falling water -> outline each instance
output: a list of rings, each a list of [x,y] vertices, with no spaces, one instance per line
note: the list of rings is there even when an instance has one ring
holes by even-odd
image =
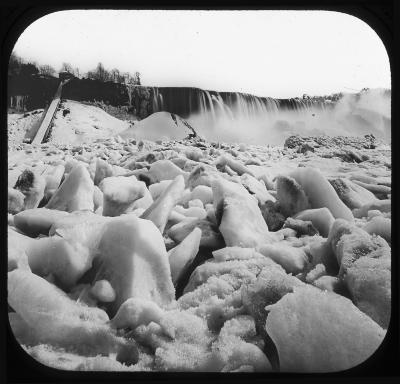
[[[11,96],[10,101],[10,108],[15,109],[15,110],[20,112],[24,112],[27,110],[26,105],[29,98],[29,96],[23,95],[17,95],[15,96]]]
[[[357,111],[354,105],[350,103],[350,107],[341,112],[339,106],[341,102],[321,99],[303,99],[299,98],[277,99],[236,92],[219,92],[186,87],[149,87],[135,86],[134,96],[130,95],[130,102],[140,106],[140,110],[144,111],[139,118],[144,118],[152,113],[164,111],[176,114],[185,119],[204,136],[211,140],[242,141],[258,143],[283,144],[284,138],[292,134],[311,135],[325,134],[336,135],[358,135],[372,133],[378,137],[388,130],[386,119],[381,125],[385,124],[384,128],[377,127],[366,112]],[[379,120],[385,119],[379,115]],[[143,105],[147,106],[144,110]]]
[[[244,117],[250,119],[264,115],[268,115],[275,114],[283,110],[287,110],[296,111],[300,113],[312,109],[310,108],[324,109],[326,105],[322,102],[317,102],[309,100],[293,99],[275,99],[268,97],[260,97],[253,95],[235,92],[221,92],[202,90],[197,88],[159,87],[151,87],[152,101],[152,112],[166,111],[177,114],[185,118],[198,113],[204,114],[208,113],[213,120],[222,117],[229,119],[235,119]]]

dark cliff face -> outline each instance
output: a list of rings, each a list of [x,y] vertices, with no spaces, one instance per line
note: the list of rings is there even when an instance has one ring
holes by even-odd
[[[113,106],[127,106],[130,112],[142,119],[155,112],[164,111],[176,114],[184,118],[194,114],[207,112],[213,115],[222,113],[232,117],[236,115],[249,116],[259,113],[268,113],[280,110],[297,110],[312,107],[323,107],[324,103],[307,100],[295,99],[276,99],[240,93],[208,91],[197,88],[183,87],[152,87],[128,85],[110,82],[102,82],[97,80],[72,78],[63,88],[61,98],[79,101],[100,101]],[[12,97],[26,95],[17,101],[22,104],[25,110],[43,108],[52,98],[59,82],[58,78],[27,78],[18,77],[9,79],[9,105],[16,102]]]
[[[26,111],[45,107],[49,103],[50,103],[56,91],[59,84],[59,79],[51,76],[27,76],[22,75],[18,76],[8,76],[8,107],[14,109]]]
[[[129,98],[126,86],[125,85],[111,82],[102,82],[97,80],[73,78],[63,87],[62,96],[64,98],[79,101],[102,101],[113,106],[124,105],[129,105]]]

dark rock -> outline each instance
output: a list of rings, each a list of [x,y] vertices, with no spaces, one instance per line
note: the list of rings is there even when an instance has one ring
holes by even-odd
[[[287,218],[283,226],[283,228],[290,228],[296,231],[297,235],[300,236],[312,236],[317,235],[319,234],[318,230],[314,227],[311,221],[305,221],[298,219],[294,219],[290,217],[288,218]]]
[[[285,217],[280,211],[280,207],[278,202],[273,202],[269,199],[265,204],[261,205],[260,208],[262,215],[270,231],[276,231],[282,228],[285,221]]]
[[[116,359],[117,361],[128,366],[133,365],[137,363],[139,359],[139,354],[138,349],[134,340],[133,339],[129,339],[127,344],[124,345],[120,347],[119,351],[117,352]]]

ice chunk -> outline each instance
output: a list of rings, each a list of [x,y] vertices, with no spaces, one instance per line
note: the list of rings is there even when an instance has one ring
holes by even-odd
[[[232,337],[221,342],[214,344],[218,354],[218,357],[225,363],[222,372],[233,372],[244,366],[252,367],[254,372],[268,372],[273,370],[268,359],[259,347],[253,344],[244,341],[237,337]]]
[[[258,346],[248,341],[252,339],[256,334],[254,320],[249,316],[242,315],[229,320],[225,322],[220,332],[217,340],[213,343],[212,347],[218,358],[222,360],[223,364],[222,372],[230,372],[238,369],[243,366],[251,366],[252,370],[258,372],[271,371],[272,369],[270,362]]]
[[[95,185],[94,187],[93,200],[94,206],[94,210],[95,212],[98,208],[103,206],[103,193],[97,185]]]
[[[177,372],[220,371],[220,365],[213,354],[207,351],[207,350],[204,346],[200,346],[195,344],[175,342],[158,348],[155,353],[155,366],[156,370]]]
[[[291,177],[283,176],[278,176],[276,179],[276,183],[277,199],[279,202],[280,209],[282,213],[286,216],[292,216],[297,213],[304,210],[308,209],[310,205],[309,201],[302,187],[296,180]]]
[[[269,201],[275,202],[276,200],[267,190],[264,183],[259,181],[254,177],[247,173],[243,174],[240,179],[243,186],[252,194],[256,197],[259,203],[260,204],[264,204],[265,202],[271,200]]]
[[[225,322],[219,333],[219,338],[222,342],[223,339],[228,339],[231,337],[238,337],[247,341],[253,341],[257,336],[255,324],[253,317],[246,315],[240,315]]]
[[[342,285],[343,283],[338,278],[334,276],[325,275],[320,277],[313,281],[313,285],[319,288],[319,289],[334,292],[340,294],[342,290]]]
[[[270,258],[283,267],[287,273],[291,273],[295,274],[299,273],[303,271],[308,267],[309,261],[307,256],[305,252],[302,248],[293,247],[280,243],[274,244],[265,244],[257,247],[257,251],[261,253],[261,254]]]
[[[121,304],[129,298],[136,297],[153,301],[162,306],[169,304],[174,298],[174,290],[167,253],[161,233],[151,221],[140,219],[133,215],[125,215],[108,221],[105,226],[103,234],[98,247],[99,256],[102,262],[102,272],[99,277],[108,280],[116,292],[116,300],[110,304],[110,310],[114,315]]]
[[[135,339],[151,348],[155,354],[155,369],[163,371],[197,371],[218,370],[222,367],[213,361],[209,347],[212,340],[212,336],[207,327],[206,321],[186,311],[172,310],[165,313],[160,321],[160,325],[152,322],[146,326],[139,326],[134,332]]]
[[[97,158],[96,163],[96,167],[94,179],[94,183],[95,185],[99,185],[102,180],[107,177],[113,176],[113,170],[111,165],[109,164],[104,160],[100,158]]]
[[[183,171],[173,163],[169,160],[158,160],[152,164],[149,171],[150,175],[154,177],[157,181],[168,180],[174,180],[177,176],[181,175],[185,178],[187,178],[189,174]]]
[[[142,208],[143,212],[147,209],[152,205],[154,201],[149,191],[146,186],[146,185],[143,181],[139,181],[139,182],[142,186],[143,193],[143,197],[140,198],[135,201],[132,206],[132,210],[137,210]]]
[[[267,306],[275,303],[288,293],[293,291],[294,287],[305,285],[300,280],[293,276],[286,274],[284,270],[277,264],[265,268],[261,271],[256,280],[248,284],[243,285],[241,289],[241,295],[244,306],[246,310],[255,320],[258,332],[265,340],[268,345],[270,358],[271,357],[272,362],[275,358],[274,355],[273,347],[265,332],[265,321],[268,313],[265,308]]]
[[[33,330],[37,339],[42,343],[47,343],[90,355],[106,354],[116,351],[125,344],[124,340],[117,337],[110,327],[106,323],[108,317],[106,313],[100,309],[83,306],[73,301],[62,291],[42,278],[32,273],[18,269],[8,273],[8,301],[10,305]]]
[[[24,205],[24,209],[28,209],[37,208],[40,202],[44,196],[44,192],[46,184],[46,182],[44,178],[36,172],[31,171],[33,170],[25,169],[19,177],[14,187],[25,195]]]
[[[19,167],[15,169],[9,169],[8,172],[8,187],[10,188],[14,188],[16,181],[17,183],[18,178],[22,172],[20,168]]]
[[[305,279],[307,283],[312,283],[316,280],[325,275],[326,275],[326,270],[324,264],[320,263],[319,263],[310,271],[307,274]]]
[[[135,298],[131,298],[122,303],[116,314],[109,324],[116,328],[129,328],[134,329],[140,325],[147,325],[151,322],[159,323],[164,315],[164,312],[155,302],[137,297]]]
[[[169,261],[171,270],[171,274],[172,280],[174,284],[178,281],[179,277],[183,275],[190,264],[194,259],[198,252],[201,238],[201,231],[199,228],[195,228],[182,242],[168,252],[169,256]]]
[[[382,185],[378,185],[374,183],[365,183],[358,180],[354,180],[354,184],[358,185],[359,187],[369,191],[371,193],[379,198],[383,198],[387,197],[387,195],[391,193],[391,188],[390,186]]]
[[[116,296],[115,292],[110,283],[106,280],[99,280],[95,282],[95,284],[91,287],[90,291],[91,295],[95,297],[96,300],[103,302],[110,302],[114,301]]]
[[[268,307],[269,313],[266,322],[266,329],[276,346],[279,354],[280,368],[281,372],[334,372],[352,368],[363,362],[372,355],[381,343],[385,335],[385,331],[370,318],[359,310],[350,300],[331,292],[325,292],[311,286],[296,287],[294,292],[287,294],[275,304]]]
[[[92,265],[92,258],[87,248],[76,242],[68,241],[58,236],[53,236],[33,240],[30,245],[25,251],[28,257],[29,265],[33,273],[43,277],[51,274],[55,277],[58,284],[63,288],[68,289],[75,285],[78,280]]]
[[[239,175],[242,175],[246,173],[254,177],[254,173],[248,168],[244,165],[230,157],[231,156],[223,155],[217,159],[215,163],[217,167],[221,167],[227,166],[229,167]]]
[[[355,261],[361,257],[367,256],[376,258],[385,257],[385,256],[390,257],[391,251],[389,246],[385,240],[378,236],[372,236],[359,228],[350,228],[351,232],[342,234],[334,247],[334,252],[340,265],[339,277],[343,276],[347,270]]]
[[[328,237],[329,231],[335,219],[334,218],[328,208],[321,208],[317,209],[308,209],[300,212],[293,217],[305,221],[311,221],[313,225],[323,237]]]
[[[185,293],[190,292],[197,288],[200,285],[204,283],[212,276],[218,276],[226,274],[229,274],[240,280],[240,283],[252,281],[261,271],[265,267],[276,267],[277,265],[272,259],[264,257],[257,257],[247,260],[231,260],[224,262],[208,261],[197,267],[191,276],[188,284],[185,289]]]
[[[382,237],[390,244],[391,242],[391,219],[378,216],[374,216],[368,223],[364,225],[363,229],[368,233],[370,234],[374,234],[378,235]]]
[[[156,353],[156,365],[159,369],[166,370],[192,370],[190,371],[204,370],[203,366],[207,363],[207,353],[208,347],[212,339],[205,320],[185,311],[174,310],[166,313],[161,320],[160,324],[164,334],[173,339],[173,343],[164,343],[157,348]]]
[[[12,214],[16,214],[24,209],[24,205],[25,195],[21,192],[18,190],[9,187],[8,190],[8,212]]]
[[[199,228],[201,231],[201,237],[200,246],[209,248],[216,249],[224,245],[224,242],[222,237],[218,231],[217,227],[211,223],[207,220],[202,220],[195,218],[187,218],[172,226],[168,231],[168,236],[172,239],[177,242],[182,242],[195,228]]]
[[[355,209],[354,208],[353,214],[354,212],[354,217],[359,218],[365,217],[367,216],[369,211],[372,210],[378,210],[381,212],[390,212],[391,210],[391,199],[388,199],[384,200],[378,200],[372,203],[369,203],[359,208]]]
[[[327,241],[330,244],[331,248],[335,254],[336,256],[337,251],[336,247],[342,236],[342,235],[356,232],[361,234],[362,236],[363,234],[360,229],[343,219],[336,219],[332,225],[330,229],[329,235]],[[340,263],[340,260],[337,261]]]
[[[159,182],[152,184],[149,186],[149,190],[153,199],[155,200],[156,199],[164,192],[173,181],[171,180],[163,180]]]
[[[64,175],[65,167],[61,164],[56,166],[48,168],[43,175],[45,179],[46,183],[44,194],[45,200],[47,202],[59,187],[62,179]]]
[[[34,345],[40,343],[36,335],[35,331],[21,316],[15,312],[9,312],[8,315],[10,326],[13,333],[19,343],[25,345]]]
[[[30,271],[29,263],[28,258],[26,251],[34,240],[15,231],[10,229],[9,226],[7,239],[8,245],[7,253],[8,259],[8,272],[18,268],[24,269]]]
[[[182,206],[178,205],[173,209],[177,212],[187,217],[195,217],[199,219],[205,219],[207,216],[207,212],[203,209],[205,208],[195,207],[183,208]]]
[[[14,216],[14,221],[15,227],[21,231],[29,236],[34,237],[38,236],[39,234],[48,235],[50,228],[54,222],[63,218],[67,217],[69,214],[66,212],[44,208],[36,208],[34,209],[30,209],[19,213]]]
[[[62,217],[54,221],[49,231],[49,236],[57,235],[73,243],[80,243],[95,253],[97,250],[98,243],[102,235],[103,228],[106,222],[113,219],[112,218],[100,216],[90,211],[78,211],[69,214],[65,217]]]
[[[220,178],[214,181],[212,186],[214,197],[214,203],[216,218],[219,223],[219,229],[224,238],[225,242],[227,246],[233,246],[252,247],[272,241],[269,233],[267,225],[264,220],[255,198],[250,195],[242,185],[238,184]]]
[[[311,266],[321,263],[323,264],[328,274],[333,275],[337,275],[339,268],[339,264],[337,260],[336,256],[333,250],[332,251],[331,243],[326,240],[320,238],[315,241],[309,244],[308,249],[304,248],[310,257],[311,261]]]
[[[172,226],[181,222],[182,221],[187,219],[187,217],[182,214],[177,212],[176,210],[172,210],[168,218],[168,223]]]
[[[351,222],[354,221],[353,215],[349,208],[341,201],[335,190],[332,186],[319,170],[315,168],[301,167],[293,171],[290,175],[292,177],[299,183],[304,190],[310,202],[312,208],[318,208],[327,207],[335,218],[342,218]]]
[[[204,205],[202,201],[199,199],[193,199],[188,202],[188,207],[191,208],[191,207],[202,208],[204,209]]]
[[[126,177],[122,176],[115,177],[105,177],[100,184],[100,188],[103,193],[103,216],[112,216],[110,217],[118,216],[131,210],[133,205],[136,200],[144,196],[144,190],[145,186],[144,183],[138,181],[135,176]]]
[[[333,186],[340,199],[351,209],[358,208],[366,204],[371,203],[376,201],[375,195],[366,189],[347,179],[341,178],[330,180],[331,185]]]
[[[296,233],[298,237],[303,236],[313,236],[319,234],[318,230],[315,228],[311,221],[305,221],[300,219],[296,219],[289,217],[285,220],[285,222],[283,228],[288,228],[293,229]]]
[[[184,190],[184,180],[182,175],[178,175],[170,185],[166,189],[142,215],[141,217],[148,220],[152,221],[160,231],[162,234],[163,232],[169,216],[172,210],[179,200]]]
[[[384,328],[387,329],[389,324],[391,312],[391,271],[390,254],[386,257],[374,258],[368,256],[359,258],[351,266],[344,277],[344,281],[350,293],[352,299],[359,309],[363,311]]]
[[[79,164],[79,161],[76,160],[70,156],[69,157],[65,156],[65,165],[64,163],[65,169],[65,173],[68,174],[72,171],[75,166]]]
[[[204,205],[213,202],[213,195],[212,190],[209,186],[203,185],[197,185],[192,191],[190,197],[190,199],[199,199],[202,201]]]
[[[233,260],[237,259],[240,260],[244,260],[262,256],[262,255],[256,252],[254,248],[244,248],[236,246],[234,247],[227,247],[216,250],[212,252],[214,259],[220,262],[223,261]]]
[[[205,164],[201,164],[192,170],[188,178],[187,182],[187,186],[192,190],[196,187],[200,185],[211,187],[213,181],[219,177],[217,170],[213,167],[209,165]]]
[[[93,196],[94,184],[85,166],[81,163],[80,163],[74,167],[68,176],[51,198],[49,202],[47,203],[46,208],[52,209],[56,209],[70,212],[80,210],[88,210],[93,211],[94,204],[93,203]]]
[[[187,292],[178,299],[178,304],[181,309],[197,308],[203,303],[213,297],[223,299],[229,296],[240,287],[240,282],[236,277],[226,274],[216,276],[210,276],[205,283],[199,285],[193,290]]]
[[[97,372],[108,371],[112,372],[127,371],[131,371],[130,367],[114,359],[107,356],[97,356],[93,357],[88,357],[78,364],[74,370],[77,371],[93,371]],[[135,357],[138,358],[138,356]]]

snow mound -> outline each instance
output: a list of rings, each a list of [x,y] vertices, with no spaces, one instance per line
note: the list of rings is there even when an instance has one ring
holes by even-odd
[[[113,136],[125,130],[129,127],[129,122],[120,120],[110,115],[100,108],[95,106],[83,104],[72,100],[67,100],[62,102],[60,107],[57,112],[53,121],[53,125],[49,141],[55,144],[75,144],[91,142],[97,139],[106,138]]]
[[[180,140],[195,132],[192,129],[185,120],[174,114],[167,112],[156,112],[139,122],[135,122],[133,126],[120,134],[121,138],[131,138],[144,139],[153,141],[160,140]]]
[[[12,149],[22,143],[25,137],[30,130],[40,122],[42,115],[43,109],[38,109],[30,112],[24,113],[20,113],[8,114],[7,120],[8,126],[8,146]]]

